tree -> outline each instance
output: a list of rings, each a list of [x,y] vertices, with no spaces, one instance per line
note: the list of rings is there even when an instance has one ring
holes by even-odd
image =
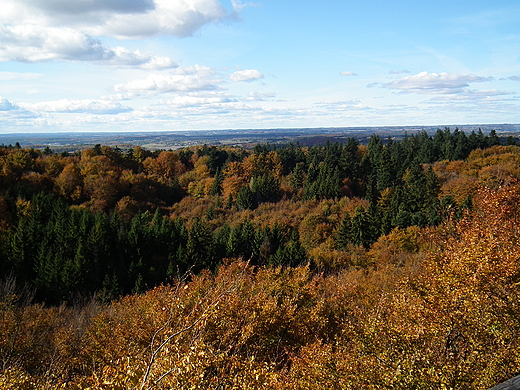
[[[281,191],[279,183],[270,172],[264,174],[260,177],[252,177],[250,186],[252,191],[256,198],[257,203],[264,202],[275,202],[279,200]]]
[[[224,178],[224,176],[220,168],[218,168],[215,173],[214,180],[210,191],[210,195],[221,195],[222,193],[222,185]]]
[[[198,269],[211,268],[215,266],[215,260],[212,255],[213,238],[206,222],[201,219],[195,219],[189,233],[186,249],[187,251],[187,258],[189,259],[190,263]]]
[[[379,235],[371,219],[371,215],[360,206],[356,210],[355,214],[351,220],[351,242],[355,245],[361,245],[367,248],[379,237]]]
[[[302,188],[304,184],[305,179],[304,172],[304,163],[302,162],[298,162],[295,166],[292,172],[291,177],[291,184],[294,189],[298,190]]]
[[[347,249],[352,242],[352,222],[349,214],[346,213],[339,227],[335,238],[338,248],[343,250]]]
[[[241,187],[238,193],[236,201],[237,207],[242,210],[250,209],[254,209],[257,205],[255,200],[254,195],[248,185]]]

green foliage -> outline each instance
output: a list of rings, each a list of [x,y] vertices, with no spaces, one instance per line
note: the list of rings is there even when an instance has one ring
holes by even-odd
[[[241,187],[238,193],[236,201],[237,207],[242,210],[253,209],[257,207],[257,203],[253,192],[250,188],[249,186],[245,186]]]
[[[463,182],[471,170],[486,185],[499,186],[520,175],[513,162],[515,155],[514,146],[478,151],[501,142],[495,132],[485,135],[480,131],[469,134],[445,128],[431,136],[423,132],[405,136],[401,142],[373,135],[366,146],[354,139],[308,147],[295,144],[279,146],[259,145],[252,151],[228,147],[204,146],[172,151],[150,151],[137,147],[127,151],[100,145],[76,154],[57,155],[47,149],[43,152],[18,146],[0,148],[0,273],[12,275],[35,288],[37,300],[51,304],[74,301],[74,297],[98,294],[108,297],[149,289],[189,270],[214,269],[226,258],[244,257],[253,263],[289,266],[312,259],[339,256],[341,260],[329,262],[347,267],[351,264],[365,264],[364,260],[351,259],[353,246],[368,249],[381,236],[389,233],[396,227],[433,227],[452,217],[460,219],[471,206],[473,190],[457,191],[456,180]],[[469,168],[451,168],[439,171],[439,164],[448,164],[445,160],[464,159],[473,151]]]
[[[221,229],[219,240],[229,242],[229,252],[240,251],[241,241],[255,233],[270,247],[258,250],[269,257],[271,266],[255,266],[244,260],[227,261],[213,272],[204,271],[143,292],[144,275],[135,279],[135,293],[102,306],[93,301],[80,307],[48,307],[31,304],[12,280],[0,283],[0,358],[2,362],[0,385],[4,388],[159,388],[316,389],[320,388],[419,389],[487,389],[515,375],[518,369],[520,298],[520,253],[517,247],[520,229],[520,185],[515,183],[498,189],[481,189],[473,201],[474,212],[426,231],[419,228],[396,229],[376,242],[367,253],[374,263],[362,269],[353,268],[318,274],[308,265],[274,266],[286,258],[297,259],[299,235],[279,224],[257,230],[250,222]],[[163,219],[157,214],[140,216],[155,228],[140,233],[149,239],[163,230]],[[188,240],[208,240],[207,225],[198,219],[188,231]],[[368,209],[356,208],[351,227],[378,213],[370,204]]]

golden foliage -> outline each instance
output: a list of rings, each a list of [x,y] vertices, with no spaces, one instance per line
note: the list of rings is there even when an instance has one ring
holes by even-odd
[[[433,169],[443,181],[442,192],[462,202],[466,195],[475,194],[474,210],[459,221],[450,221],[434,229],[395,229],[367,249],[353,246],[342,252],[333,247],[333,234],[338,229],[339,217],[367,203],[360,199],[263,203],[257,209],[238,212],[218,207],[219,223],[240,224],[249,219],[256,226],[266,226],[277,220],[282,229],[297,228],[303,245],[309,250],[314,267],[255,267],[241,260],[228,260],[215,273],[203,272],[141,294],[122,298],[104,307],[94,303],[81,309],[19,304],[15,293],[0,293],[0,388],[133,389],[321,389],[486,389],[520,371],[520,324],[520,185],[510,178],[518,176],[519,148],[498,147],[473,153],[467,162],[436,163]],[[176,154],[168,151],[159,159],[147,159],[136,149],[133,156],[143,164],[144,172],[121,171],[107,155],[97,156],[91,151],[84,152],[80,163],[64,159],[62,173],[51,160],[41,175],[54,176],[60,194],[74,201],[89,196],[93,206],[95,200],[110,199],[120,214],[130,218],[153,188],[153,177],[177,177],[191,195],[171,208],[171,217],[202,218],[218,199],[207,195],[212,182],[205,157],[192,157],[196,169],[184,172]],[[278,162],[265,155],[226,164],[224,171],[224,197],[235,194],[261,166],[277,170]],[[22,152],[9,167],[12,180],[24,171]],[[8,204],[0,197],[0,223],[9,223]],[[22,199],[14,203],[20,215],[31,211],[30,202]],[[384,191],[380,206],[388,206],[391,190]],[[109,197],[126,187],[129,195]]]

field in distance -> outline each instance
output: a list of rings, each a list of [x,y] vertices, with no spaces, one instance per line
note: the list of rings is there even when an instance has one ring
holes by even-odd
[[[413,134],[422,131],[431,134],[448,126],[452,131],[456,128],[467,133],[481,129],[485,134],[494,129],[500,137],[505,137],[511,135],[517,138],[520,133],[520,124],[495,124],[492,125],[417,126],[352,127],[324,128],[259,129],[225,130],[215,130],[156,132],[147,131],[127,133],[107,132],[85,133],[34,133],[0,134],[0,144],[7,145],[14,145],[17,141],[24,147],[30,147],[42,149],[48,146],[55,152],[72,152],[99,144],[125,149],[129,149],[138,145],[151,150],[162,149],[178,149],[193,145],[205,144],[210,145],[252,147],[258,143],[285,144],[292,142],[298,142],[303,146],[308,146],[330,142],[342,141],[349,137],[357,138],[361,144],[367,142],[371,135],[376,134],[383,138],[391,137],[397,141],[407,134]]]

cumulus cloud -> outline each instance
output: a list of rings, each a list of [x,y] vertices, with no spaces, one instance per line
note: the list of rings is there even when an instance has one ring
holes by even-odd
[[[130,107],[124,106],[117,102],[105,100],[94,100],[88,99],[80,100],[76,100],[60,99],[62,100],[33,103],[20,103],[20,106],[29,111],[61,113],[83,113],[103,115],[110,115],[128,112],[134,110]]]
[[[516,76],[511,76],[507,79],[515,81],[520,81],[520,75],[514,75]]]
[[[68,27],[77,29],[89,35],[100,36],[111,36],[119,38],[140,38],[164,35],[170,35],[184,37],[192,35],[204,25],[210,23],[218,22],[235,17],[243,6],[239,3],[232,3],[233,9],[230,13],[218,0],[185,0],[181,1],[161,0],[84,0],[80,1],[60,0],[3,0],[3,11],[0,19],[2,23],[11,25],[24,24],[30,24],[48,27]]]
[[[43,75],[39,73],[23,72],[16,72],[0,71],[0,81],[24,80],[32,80],[37,79],[43,76]]]
[[[149,95],[176,92],[184,92],[186,93],[200,91],[210,91],[217,90],[221,81],[213,78],[215,72],[210,68],[199,66],[181,69],[168,75],[160,74],[150,74],[147,78],[143,79],[134,80],[130,82],[116,85],[113,89],[117,92],[125,92],[132,96],[145,94]]]
[[[364,104],[359,100],[337,101],[327,100],[325,101],[316,103],[316,106],[329,110],[333,111],[354,110],[366,110],[371,108]]]
[[[399,90],[406,93],[415,92],[413,93],[432,94],[447,94],[460,93],[472,82],[483,82],[492,80],[492,77],[483,77],[472,74],[466,75],[461,75],[449,73],[433,73],[421,72],[419,74],[399,79],[382,85],[386,88]]]
[[[346,76],[356,76],[359,74],[349,71],[344,71],[339,73],[341,74],[339,75]]]
[[[264,101],[268,99],[273,98],[277,95],[273,92],[261,93],[263,92],[253,91],[255,92],[250,92],[246,98],[247,101]]]
[[[509,100],[512,98],[507,98],[504,96],[515,95],[517,92],[507,91],[502,91],[494,89],[488,90],[475,90],[465,89],[462,93],[455,95],[449,95],[437,96],[431,99],[430,98],[430,102],[451,101],[457,100],[458,101],[469,101],[473,102],[478,101],[500,101]]]
[[[213,105],[220,105],[237,101],[226,96],[177,96],[173,99],[165,101],[164,104],[172,106],[181,107],[195,107]]]
[[[235,82],[248,82],[264,78],[264,75],[257,70],[251,69],[249,70],[241,70],[237,71],[230,75],[230,79]]]
[[[5,98],[4,97],[0,97],[0,110],[1,112],[17,110],[19,109],[19,106],[16,105],[11,102]]]
[[[156,56],[140,52],[139,50],[134,51],[130,51],[122,47],[114,47],[116,48],[106,50],[109,52],[108,59],[108,63],[110,64],[135,67],[146,69],[169,69],[179,67],[171,58],[162,56]]]
[[[383,87],[384,85],[384,83],[376,82],[372,82],[374,83],[370,83],[365,86],[368,88]]]
[[[22,0],[21,2],[44,12],[49,12],[74,15],[85,14],[109,12],[128,13],[140,13],[152,10],[155,8],[153,0],[84,0],[80,1],[60,0]]]
[[[0,61],[14,61],[33,62],[55,60],[86,61],[102,62],[107,64],[140,67],[151,69],[160,69],[176,67],[176,63],[171,58],[154,56],[136,51],[130,51],[122,47],[109,48],[102,44],[99,40],[70,28],[45,28],[40,26],[30,25],[7,26],[0,26]]]
[[[111,48],[101,42],[100,37],[111,37],[119,39],[130,39],[160,36],[168,36],[184,37],[194,35],[203,25],[236,18],[244,4],[232,1],[232,10],[228,10],[217,0],[184,0],[180,1],[158,0],[2,0],[2,11],[0,17],[0,61],[20,61],[29,62],[59,60],[84,61],[93,61],[111,65],[141,67],[147,69],[164,69],[176,67],[175,62],[171,58],[155,56],[119,47]]]

